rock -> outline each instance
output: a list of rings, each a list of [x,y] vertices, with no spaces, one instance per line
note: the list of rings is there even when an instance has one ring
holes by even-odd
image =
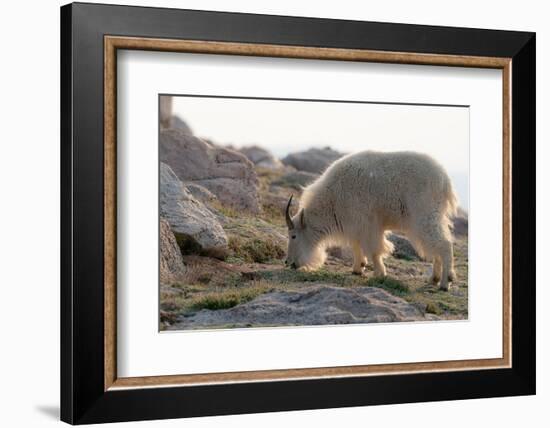
[[[371,287],[360,287],[348,288],[316,284],[298,290],[286,291],[274,291],[263,294],[249,302],[225,310],[201,310],[193,314],[179,317],[171,329],[189,329],[212,328],[217,326],[230,327],[258,327],[263,326],[349,324],[428,320],[422,311],[416,306],[379,288]]]
[[[459,208],[457,214],[453,219],[453,232],[455,236],[468,236],[468,213],[461,208]]]
[[[416,251],[409,241],[404,236],[398,235],[394,233],[388,233],[387,238],[394,246],[394,250],[392,254],[395,258],[403,259],[411,261],[417,261],[421,259]]]
[[[258,146],[249,146],[247,147],[243,147],[238,151],[243,154],[253,163],[258,167],[260,167],[272,170],[281,170],[285,168],[285,167],[281,161],[273,156],[269,151]]]
[[[306,151],[293,153],[289,154],[282,160],[283,164],[292,166],[298,170],[303,171],[320,174],[331,164],[336,160],[345,155],[330,148],[329,146],[321,149],[317,148],[312,148]]]
[[[197,199],[202,202],[206,204],[216,201],[217,197],[205,187],[195,183],[191,182],[187,182],[183,184],[187,190]]]
[[[253,164],[242,154],[226,148],[214,146],[203,140],[176,129],[161,130],[160,141],[160,160],[170,166],[181,181],[191,181],[204,187],[216,195],[220,202],[238,210],[244,210],[254,213],[260,212],[260,207],[258,191],[259,183]]]
[[[161,284],[170,284],[178,281],[182,279],[186,270],[178,244],[168,222],[164,218],[160,218],[160,280]]]
[[[343,247],[339,246],[332,246],[327,248],[327,254],[332,257],[340,260],[350,265],[353,261],[353,253],[350,247],[346,246]]]
[[[161,216],[167,220],[175,236],[186,241],[191,246],[198,246],[197,250],[216,256],[221,257],[227,252],[228,244],[227,237],[216,217],[204,204],[195,198],[184,186],[169,166],[161,162],[160,181],[160,208]],[[181,249],[182,244],[178,241]]]
[[[173,114],[173,97],[164,95],[160,97],[159,110],[160,121],[160,125],[162,129],[166,129],[170,128],[179,129],[191,135],[193,134],[192,130],[185,121],[178,116]]]
[[[169,128],[181,130],[183,132],[190,135],[193,135],[193,132],[189,125],[182,119],[179,116],[176,115],[172,116],[170,121]]]
[[[290,188],[300,191],[309,184],[319,177],[319,174],[312,173],[303,171],[292,171],[276,179],[272,183],[273,185],[278,186]]]

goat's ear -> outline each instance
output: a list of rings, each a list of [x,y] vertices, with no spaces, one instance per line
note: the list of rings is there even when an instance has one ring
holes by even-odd
[[[305,211],[303,208],[300,213],[300,224],[301,228],[305,228],[306,227],[305,218]]]

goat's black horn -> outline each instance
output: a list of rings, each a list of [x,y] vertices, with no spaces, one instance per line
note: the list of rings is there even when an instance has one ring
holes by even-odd
[[[293,229],[294,227],[290,214],[290,208],[293,197],[293,195],[291,195],[287,204],[285,215],[287,225],[289,229]]]

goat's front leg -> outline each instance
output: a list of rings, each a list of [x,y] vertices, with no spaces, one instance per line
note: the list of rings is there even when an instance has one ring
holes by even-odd
[[[353,261],[353,274],[362,275],[363,270],[367,263],[367,260],[363,252],[359,243],[355,241],[352,246],[354,260]]]

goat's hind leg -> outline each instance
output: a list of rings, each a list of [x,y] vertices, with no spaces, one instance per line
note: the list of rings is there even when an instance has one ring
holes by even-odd
[[[381,254],[374,254],[372,257],[373,264],[374,268],[374,273],[375,277],[379,277],[382,278],[386,276],[386,269]]]
[[[435,284],[440,280],[440,289],[447,291],[449,290],[449,281],[453,281],[456,277],[453,264],[453,249],[452,238],[446,224],[442,222],[439,218],[429,217],[424,217],[422,223],[418,225],[418,237],[426,255],[433,257],[434,261],[433,270],[431,281]]]
[[[442,245],[441,253],[442,265],[442,274],[441,278],[440,289],[447,291],[449,290],[449,283],[455,275],[453,265],[453,249],[452,242],[446,240]]]
[[[432,274],[429,281],[433,284],[437,284],[440,282],[442,275],[442,264],[441,259],[437,254],[434,258],[433,263]]]

